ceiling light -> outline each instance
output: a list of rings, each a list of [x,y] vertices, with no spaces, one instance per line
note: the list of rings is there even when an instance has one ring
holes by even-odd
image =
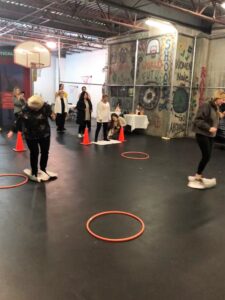
[[[221,5],[222,8],[225,9],[225,3],[224,1]]]
[[[48,41],[47,43],[46,41],[46,46],[50,49],[56,49],[57,45],[56,43],[52,41]]]
[[[147,19],[145,22],[145,24],[151,27],[154,27],[159,29],[163,31],[168,33],[169,32],[175,32],[176,30],[171,24],[167,23],[152,19]]]

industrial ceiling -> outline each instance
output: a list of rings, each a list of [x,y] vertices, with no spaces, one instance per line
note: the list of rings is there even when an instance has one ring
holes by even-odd
[[[225,25],[225,11],[221,6],[223,0],[125,0],[113,0],[109,1],[93,0],[19,0],[0,0],[0,42],[17,43],[29,39],[35,39],[43,42],[47,40],[60,41],[62,47],[68,54],[76,52],[90,51],[103,48],[105,39],[131,32],[143,30],[143,27],[140,22],[144,18],[153,16],[164,19],[209,33],[214,23]]]

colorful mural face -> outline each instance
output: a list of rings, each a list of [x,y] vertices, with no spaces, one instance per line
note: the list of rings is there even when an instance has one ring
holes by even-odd
[[[119,44],[111,45],[109,51],[109,70],[108,83],[111,84],[126,85],[135,83],[134,82],[134,75],[135,57],[136,43],[134,40],[133,42],[123,43]]]
[[[193,51],[193,38],[188,37],[180,35],[178,38],[176,64],[175,66],[174,81],[173,85],[174,85],[172,104],[171,113],[171,118],[169,132],[170,137],[180,137],[185,135],[186,128],[187,122],[187,114],[189,106],[189,101],[191,78],[192,67]]]

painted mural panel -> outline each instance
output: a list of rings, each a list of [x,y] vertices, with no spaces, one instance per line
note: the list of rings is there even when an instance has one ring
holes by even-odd
[[[120,85],[133,84],[134,80],[134,76],[135,56],[136,43],[137,42],[134,41],[130,42],[112,45],[109,48],[109,70],[108,83],[111,84],[118,84]]]
[[[193,38],[187,37],[188,36],[179,35],[178,39],[177,48],[177,53],[176,57],[174,79],[173,86],[174,86],[172,103],[171,112],[171,118],[169,132],[170,137],[181,137],[185,135],[189,105],[189,101],[191,78],[192,69],[193,53],[193,48],[194,42]]]
[[[137,75],[137,84],[142,85],[147,85],[151,82],[154,85],[170,85],[171,81],[172,66],[174,45],[175,38],[174,35],[166,35],[162,36],[156,37],[150,39],[140,40],[138,50]]]
[[[167,134],[170,115],[170,89],[172,72],[172,68],[174,52],[175,39],[174,35],[165,35],[139,41],[139,46],[137,70],[137,85],[144,85],[136,88],[136,92],[137,98],[135,103],[135,107],[139,103],[144,107],[145,113],[148,117],[149,121],[149,125],[147,131],[148,134],[156,136],[163,136]]]
[[[209,72],[208,71],[208,59],[209,47],[210,41],[206,38],[199,38],[198,40],[197,38],[196,50],[196,54],[194,70],[193,83],[191,99],[188,124],[188,135],[190,136],[194,136],[194,132],[192,130],[193,121],[196,115],[197,110],[199,106],[203,104],[211,95],[209,92],[214,92],[214,90],[209,89],[208,91],[207,88],[207,81],[208,75],[211,76]]]

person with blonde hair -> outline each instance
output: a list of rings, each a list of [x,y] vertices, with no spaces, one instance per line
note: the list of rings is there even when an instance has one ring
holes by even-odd
[[[56,115],[56,119],[57,131],[58,131],[62,132],[66,130],[65,127],[65,122],[68,111],[68,101],[63,90],[59,90],[58,94],[56,97],[55,102],[54,111]]]
[[[19,113],[21,112],[22,108],[26,103],[22,93],[21,92],[20,88],[19,87],[15,87],[13,91],[13,96],[14,112],[15,118],[17,118]]]
[[[27,104],[23,107],[21,111],[18,115],[18,118],[13,125],[7,136],[10,138],[12,137],[14,132],[22,131],[22,124],[23,126],[23,131],[26,141],[28,147],[30,151],[30,159],[31,171],[25,168],[24,173],[29,176],[30,180],[38,182],[50,180],[48,179],[52,178],[56,178],[57,174],[47,170],[47,166],[50,143],[50,128],[48,118],[55,119],[55,116],[51,109],[50,105],[44,102],[44,100],[39,95],[34,95],[28,99]],[[40,170],[38,170],[38,164],[39,152],[41,152],[40,159]]]
[[[198,165],[196,175],[188,177],[188,185],[189,187],[202,189],[216,185],[216,178],[210,179],[203,178],[202,174],[211,157],[214,139],[216,135],[219,124],[219,119],[225,116],[225,114],[219,112],[219,108],[225,101],[225,93],[222,91],[217,91],[215,96],[212,100],[201,105],[198,110],[194,122],[193,126],[193,130],[196,134],[196,140],[201,151],[202,156],[200,161]]]

